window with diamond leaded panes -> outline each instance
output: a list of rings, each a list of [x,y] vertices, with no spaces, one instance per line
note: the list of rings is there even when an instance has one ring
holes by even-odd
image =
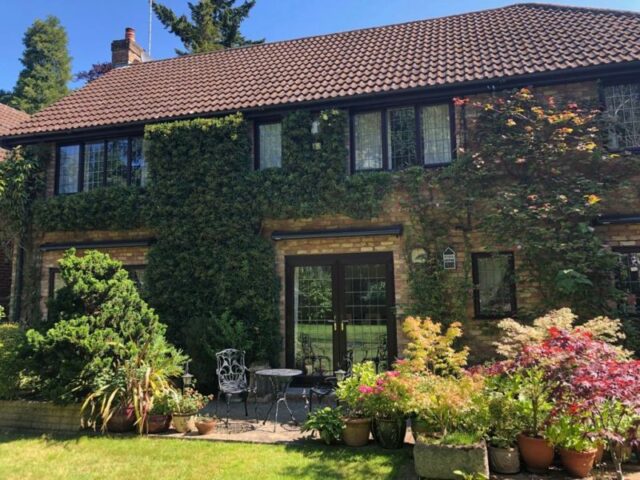
[[[413,105],[387,108],[375,111],[353,113],[351,130],[352,168],[353,172],[371,170],[391,169],[395,170],[417,165],[432,167],[450,164],[453,156],[452,110],[450,104],[436,104],[438,105],[418,106]]]
[[[416,164],[417,155],[416,146],[416,125],[415,108],[411,105],[410,107],[392,108],[387,110],[388,153],[389,157],[389,166],[393,169],[402,169]]]
[[[636,316],[640,315],[640,248],[635,249],[625,249],[625,251],[617,252],[619,256],[619,264],[616,273],[616,288],[625,293],[620,304],[620,309],[627,314]]]
[[[604,97],[607,113],[612,123],[609,134],[609,147],[615,150],[630,148],[640,148],[640,83],[629,83],[609,86],[604,87]]]
[[[79,191],[89,191],[107,185],[130,185],[145,186],[147,177],[147,166],[144,158],[143,143],[142,137],[124,137],[112,139],[91,141],[70,145],[63,145],[58,148],[58,174],[56,180],[56,190],[58,194],[75,193]]]

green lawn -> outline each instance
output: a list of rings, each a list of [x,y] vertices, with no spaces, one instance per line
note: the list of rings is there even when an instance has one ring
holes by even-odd
[[[38,437],[0,433],[0,479],[7,480],[45,479],[49,480],[122,479],[149,478],[158,479],[261,479],[406,479],[413,466],[408,450],[390,452],[371,447],[352,449],[344,447],[328,447],[313,443],[301,445],[260,445],[240,443],[158,439],[129,436]]]

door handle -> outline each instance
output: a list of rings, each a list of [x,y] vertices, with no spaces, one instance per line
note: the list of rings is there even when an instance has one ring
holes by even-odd
[[[347,320],[343,320],[341,323],[341,331],[344,331],[345,329],[345,325],[349,323],[349,321]]]
[[[335,315],[333,319],[328,321],[333,324],[333,331],[336,332],[337,332],[338,325]]]

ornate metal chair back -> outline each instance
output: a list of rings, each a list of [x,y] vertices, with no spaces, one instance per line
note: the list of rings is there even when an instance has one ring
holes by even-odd
[[[230,388],[246,388],[247,384],[246,379],[245,352],[237,349],[226,349],[216,354],[217,364],[216,372],[218,379],[219,389],[224,390]]]

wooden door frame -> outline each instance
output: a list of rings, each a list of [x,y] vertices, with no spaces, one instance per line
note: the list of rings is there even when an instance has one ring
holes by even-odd
[[[295,349],[293,303],[294,282],[293,269],[299,266],[332,266],[333,309],[335,318],[338,322],[342,321],[344,310],[342,299],[343,289],[340,280],[341,275],[340,266],[348,265],[374,263],[382,263],[386,265],[387,301],[389,309],[387,327],[388,364],[391,365],[397,353],[397,323],[395,313],[395,274],[392,252],[377,252],[373,253],[326,254],[310,255],[297,255],[285,256],[285,363],[288,368],[295,368]]]

